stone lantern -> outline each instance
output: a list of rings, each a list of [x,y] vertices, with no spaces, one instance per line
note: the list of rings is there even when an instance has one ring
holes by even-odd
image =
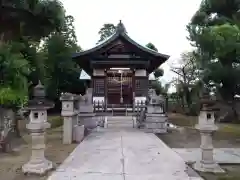
[[[211,99],[208,93],[204,93],[201,99],[201,108],[198,120],[198,124],[194,127],[200,132],[201,140],[200,151],[201,149],[201,160],[195,163],[193,167],[197,170],[199,171],[206,172],[213,172],[215,173],[220,172],[224,172],[221,168],[215,161],[213,155],[213,150],[214,150],[212,141],[213,135],[214,132],[218,130],[218,128],[215,124],[214,112],[218,109],[215,106],[215,101]]]
[[[45,130],[50,127],[50,125],[47,121],[47,109],[53,108],[54,107],[54,103],[49,101],[45,99],[45,91],[44,87],[39,80],[39,84],[34,88],[33,96],[33,99],[29,100],[28,104],[26,108],[26,109],[30,111],[30,115],[29,116],[30,121],[26,126],[29,131],[30,131],[32,139],[32,154],[30,158],[29,162],[22,166],[22,171],[25,173],[31,173],[38,174],[40,175],[45,173],[49,170],[53,168],[53,166],[52,162],[46,159],[44,154],[45,150]]]

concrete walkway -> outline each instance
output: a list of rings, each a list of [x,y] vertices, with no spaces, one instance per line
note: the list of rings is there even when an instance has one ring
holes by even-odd
[[[101,129],[100,131],[91,133],[71,154],[57,170],[50,176],[48,180],[158,180],[162,179],[171,180],[201,180],[201,178],[195,177],[189,177],[187,170],[188,168],[185,164],[184,160],[175,152],[168,147],[153,134],[147,134],[130,128],[123,130],[110,128],[112,129]]]

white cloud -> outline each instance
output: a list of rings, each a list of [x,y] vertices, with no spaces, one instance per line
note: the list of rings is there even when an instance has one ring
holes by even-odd
[[[186,38],[188,34],[186,30],[186,26],[190,21],[191,18],[199,6],[201,0],[140,0],[123,0],[119,1],[113,0],[89,0],[85,1],[73,0],[62,0],[68,14],[72,15],[75,19],[76,32],[80,46],[84,49],[88,49],[94,46],[99,38],[98,32],[104,23],[110,23],[117,24],[121,20],[123,22],[130,37],[140,44],[144,45],[151,42],[158,48],[159,52],[171,55],[171,57],[168,62],[161,66],[165,71],[164,80],[169,81],[173,75],[170,71],[169,65],[179,57],[180,53],[191,48],[190,44]]]

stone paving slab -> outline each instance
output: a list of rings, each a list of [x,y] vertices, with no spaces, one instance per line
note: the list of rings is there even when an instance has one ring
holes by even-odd
[[[63,163],[47,180],[117,180],[157,180],[161,179],[174,180],[203,180],[196,176],[190,178],[187,172],[188,167],[180,156],[153,134],[147,134],[143,132],[132,129],[124,130],[118,129],[114,129],[115,131],[103,129],[92,133],[80,144],[77,147]]]
[[[214,159],[220,164],[240,164],[240,148],[218,148],[214,149]],[[185,161],[185,162],[192,163],[200,160],[201,159],[201,155],[200,148],[186,148],[188,149],[182,148],[173,148],[173,150],[179,154]]]

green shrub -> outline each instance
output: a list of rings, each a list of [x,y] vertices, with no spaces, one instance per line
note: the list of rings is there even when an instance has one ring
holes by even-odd
[[[63,118],[60,116],[53,116],[48,118],[48,122],[51,124],[51,128],[55,128],[59,127],[63,125]]]
[[[200,105],[198,103],[194,103],[193,105],[192,103],[190,107],[187,111],[187,115],[194,116],[198,116],[200,109]]]

